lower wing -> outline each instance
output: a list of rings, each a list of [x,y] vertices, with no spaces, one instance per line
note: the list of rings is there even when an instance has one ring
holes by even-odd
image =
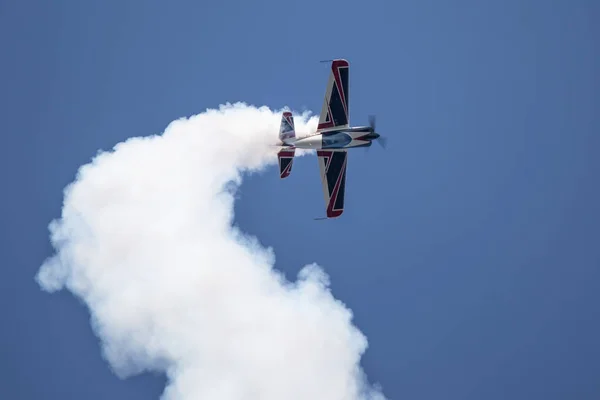
[[[329,151],[319,150],[317,153],[321,178],[326,206],[326,212],[327,218],[333,218],[338,217],[344,212],[345,185],[347,161],[347,150],[337,151]]]

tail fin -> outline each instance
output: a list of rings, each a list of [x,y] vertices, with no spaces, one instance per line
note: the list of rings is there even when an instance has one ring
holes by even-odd
[[[295,130],[294,119],[291,112],[287,111],[282,113],[280,129],[279,134],[279,138],[282,142],[287,144],[286,141],[287,140],[295,138]]]
[[[289,176],[291,172],[294,158],[295,154],[295,148],[288,148],[282,150],[278,152],[278,157],[280,176],[281,179],[285,178]]]

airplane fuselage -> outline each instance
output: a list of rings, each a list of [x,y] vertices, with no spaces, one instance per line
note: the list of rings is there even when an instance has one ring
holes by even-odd
[[[316,150],[323,149],[332,150],[359,147],[367,147],[372,145],[372,141],[381,136],[377,133],[373,132],[372,128],[368,127],[349,127],[344,128],[320,132],[306,137],[284,140],[284,144],[297,148],[306,149],[312,149]]]

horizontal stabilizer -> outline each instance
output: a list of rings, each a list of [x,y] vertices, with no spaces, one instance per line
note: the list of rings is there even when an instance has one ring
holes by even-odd
[[[295,153],[295,149],[285,149],[278,152],[278,160],[279,166],[280,178],[283,179],[287,177],[291,174]]]
[[[279,135],[279,139],[284,143],[291,139],[294,139],[296,135],[295,132],[295,128],[294,119],[292,113],[288,111],[282,112]]]

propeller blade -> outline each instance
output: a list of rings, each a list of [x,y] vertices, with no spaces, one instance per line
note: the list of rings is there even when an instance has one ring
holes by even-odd
[[[387,144],[387,138],[382,136],[381,135],[378,139],[379,144],[385,149]]]
[[[375,131],[376,125],[376,119],[375,115],[370,115],[369,118],[369,124],[372,130]]]

